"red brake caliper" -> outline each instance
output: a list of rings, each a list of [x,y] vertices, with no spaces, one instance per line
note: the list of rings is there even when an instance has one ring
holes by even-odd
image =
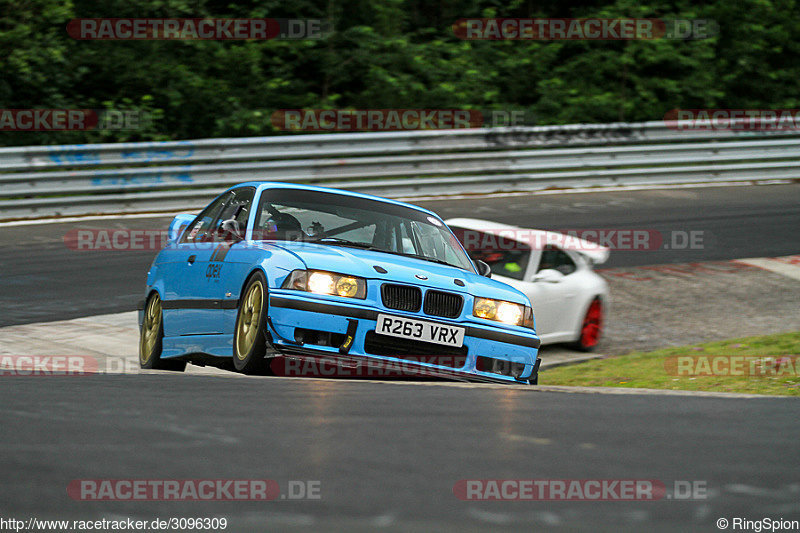
[[[594,300],[587,311],[582,328],[581,343],[585,346],[593,346],[597,344],[600,334],[602,319],[602,307],[599,300]]]

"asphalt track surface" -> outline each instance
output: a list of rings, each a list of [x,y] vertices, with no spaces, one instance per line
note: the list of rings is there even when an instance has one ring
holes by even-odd
[[[532,195],[417,202],[447,218],[463,216],[488,219],[528,227],[556,230],[585,229],[640,229],[660,231],[669,240],[670,232],[703,231],[703,247],[695,250],[665,249],[645,251],[614,251],[606,267],[624,267],[670,263],[788,255],[798,253],[798,229],[800,225],[800,184],[690,188],[553,195]],[[73,229],[166,229],[168,218],[127,218],[65,223],[0,227],[0,326],[66,319],[131,310],[141,298],[146,272],[156,251],[75,251],[65,245],[63,236]]]
[[[174,375],[79,377],[20,377],[3,379],[0,415],[0,516],[87,520],[105,518],[227,517],[230,531],[264,531],[292,529],[432,531],[497,529],[575,531],[716,531],[717,518],[799,519],[797,464],[800,459],[800,429],[795,398],[724,399],[682,396],[585,394],[537,391],[533,388],[258,378],[246,379]],[[272,479],[286,495],[289,480],[319,481],[319,500],[251,502],[75,501],[65,490],[72,479]],[[656,480],[664,483],[670,496],[656,501],[461,501],[452,490],[459,479]],[[707,491],[699,499],[676,500],[675,481],[699,482]]]

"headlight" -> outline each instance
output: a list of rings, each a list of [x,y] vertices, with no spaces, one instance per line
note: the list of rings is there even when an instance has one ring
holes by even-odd
[[[517,325],[521,321],[523,314],[523,307],[518,305],[506,302],[502,302],[497,307],[497,311],[496,316],[498,320],[505,323]]]
[[[366,280],[358,277],[317,270],[293,270],[282,284],[282,288],[300,290],[321,294],[364,299],[366,295]]]
[[[533,329],[533,313],[531,307],[510,302],[485,298],[474,298],[473,315],[477,317],[501,322],[512,325],[519,325]]]
[[[313,272],[308,276],[307,289],[311,292],[323,294],[333,294],[335,289],[334,280],[332,275],[324,272]]]

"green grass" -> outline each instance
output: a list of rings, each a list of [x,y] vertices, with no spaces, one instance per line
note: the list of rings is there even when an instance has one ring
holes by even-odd
[[[800,396],[800,332],[742,338],[683,347],[663,349],[650,352],[635,352],[627,355],[611,357],[542,371],[539,380],[541,385],[563,385],[619,387],[728,392]],[[733,372],[729,370],[731,363],[742,365],[733,367]],[[711,365],[716,361],[718,365],[717,372]],[[778,360],[782,356],[789,356],[787,359]],[[750,356],[745,359],[737,356]]]

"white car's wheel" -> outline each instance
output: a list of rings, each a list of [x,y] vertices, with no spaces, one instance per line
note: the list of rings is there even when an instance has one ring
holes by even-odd
[[[595,297],[588,307],[582,323],[578,339],[573,345],[577,349],[581,351],[593,351],[596,347],[602,334],[603,320],[603,306],[600,297]]]

